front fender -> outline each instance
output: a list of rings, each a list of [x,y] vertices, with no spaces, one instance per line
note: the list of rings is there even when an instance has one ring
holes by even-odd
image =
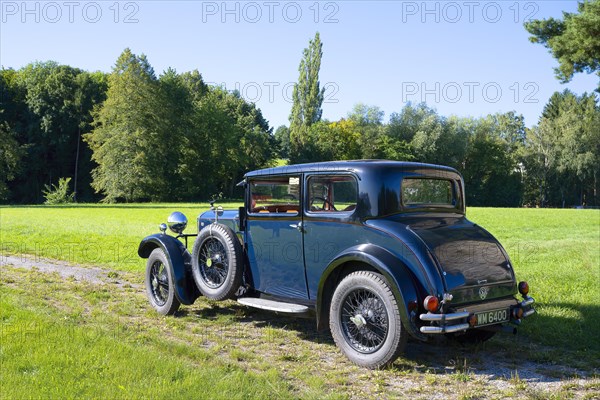
[[[416,308],[411,312],[414,314],[418,303],[418,294],[415,279],[406,265],[398,258],[384,248],[371,244],[366,244],[349,248],[335,258],[326,269],[319,284],[317,300],[317,311],[318,321],[321,321],[322,313],[328,312],[324,308],[327,291],[326,283],[333,273],[347,263],[358,263],[367,264],[385,277],[390,284],[393,292],[397,300],[403,325],[413,337],[423,340],[427,339],[420,332],[412,321],[414,316],[410,312],[409,305]]]
[[[191,255],[184,245],[180,241],[173,237],[165,234],[154,234],[144,238],[141,242],[138,249],[138,255],[142,258],[148,258],[151,252],[157,248],[161,248],[164,252],[168,261],[171,272],[174,279],[175,295],[182,304],[191,305],[201,295],[191,273]]]

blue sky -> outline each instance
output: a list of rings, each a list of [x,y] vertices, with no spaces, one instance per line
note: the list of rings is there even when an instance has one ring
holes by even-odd
[[[579,74],[568,84],[560,84],[554,77],[556,62],[543,46],[530,43],[522,22],[528,18],[560,17],[563,11],[575,11],[577,3],[573,1],[259,1],[252,2],[220,1],[40,1],[26,2],[1,0],[0,63],[5,68],[19,68],[33,61],[51,60],[88,70],[109,71],[122,50],[129,46],[136,54],[145,53],[158,74],[170,66],[181,72],[198,69],[207,82],[225,85],[229,90],[238,89],[246,99],[257,103],[272,126],[286,124],[291,106],[291,86],[298,78],[297,69],[303,49],[316,31],[320,32],[324,51],[320,79],[327,89],[323,117],[334,121],[345,116],[357,102],[379,106],[385,113],[386,121],[391,112],[400,111],[407,101],[427,103],[443,115],[477,116],[514,110],[524,115],[527,126],[535,125],[546,101],[554,91],[568,88],[579,94],[597,88],[597,76]]]

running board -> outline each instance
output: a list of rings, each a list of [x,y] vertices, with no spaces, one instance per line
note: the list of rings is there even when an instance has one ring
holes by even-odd
[[[297,304],[287,303],[275,301],[259,298],[246,297],[236,299],[241,304],[252,307],[261,309],[266,310],[285,313],[298,314],[303,314],[308,312],[309,308],[303,305]]]

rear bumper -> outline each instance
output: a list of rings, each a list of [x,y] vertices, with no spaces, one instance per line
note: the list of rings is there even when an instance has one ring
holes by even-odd
[[[448,313],[430,313],[420,314],[419,318],[426,324],[420,327],[420,332],[426,334],[441,334],[458,332],[476,328],[484,328],[508,322],[516,325],[520,324],[523,318],[527,318],[536,312],[532,305],[536,302],[532,297],[526,296],[519,302],[515,299],[506,300],[473,305],[460,308]],[[482,324],[478,324],[477,315],[492,310],[507,310],[510,320]]]

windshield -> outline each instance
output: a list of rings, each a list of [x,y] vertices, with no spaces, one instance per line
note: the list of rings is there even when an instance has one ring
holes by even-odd
[[[401,186],[401,197],[402,205],[409,208],[434,207],[455,207],[458,203],[458,194],[459,192],[455,186],[455,182],[448,179],[426,178],[403,178]]]

